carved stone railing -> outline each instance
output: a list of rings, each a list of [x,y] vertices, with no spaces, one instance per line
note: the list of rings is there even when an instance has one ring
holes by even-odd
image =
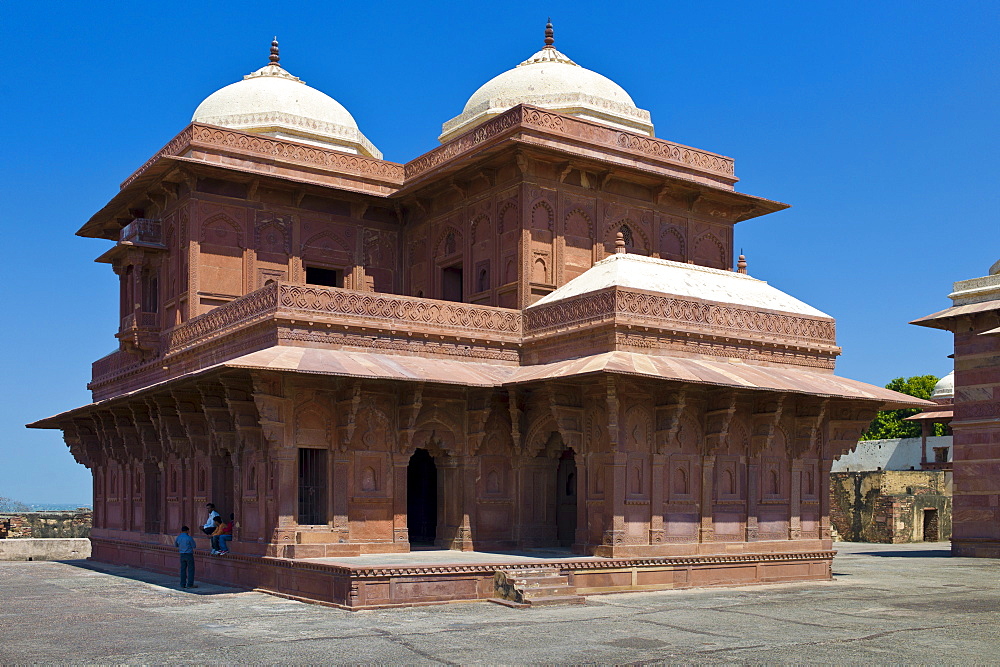
[[[142,364],[143,363],[137,356],[128,353],[122,350],[117,350],[92,363],[92,377],[95,381],[104,377],[115,375],[128,369]]]
[[[321,314],[361,320],[383,328],[426,329],[429,333],[445,332],[451,334],[480,338],[519,341],[522,330],[522,315],[520,311],[496,307],[434,300],[415,297],[310,286],[281,284],[280,289],[280,310],[304,314]]]
[[[154,162],[165,156],[182,156],[192,148],[231,150],[312,167],[319,167],[339,172],[345,172],[402,185],[404,169],[400,164],[292,141],[282,140],[219,127],[193,123],[179,134],[120,185],[123,190],[142,175]]]
[[[189,348],[205,340],[227,333],[235,328],[240,328],[271,316],[276,312],[279,284],[273,283],[219,307],[207,313],[193,318],[165,333],[163,350],[165,354],[173,354]]]
[[[152,312],[138,312],[131,313],[122,318],[120,326],[120,331],[126,331],[134,329],[147,329],[158,328],[159,324],[159,314]]]
[[[404,169],[407,180],[416,177],[447,161],[474,150],[481,144],[517,126],[534,128],[585,140],[589,143],[600,145],[617,150],[624,150],[711,174],[724,179],[735,180],[734,159],[674,143],[589,122],[530,106],[519,105],[483,123],[470,131],[406,164]]]
[[[164,354],[177,353],[232,331],[278,315],[288,318],[304,320],[320,319],[366,328],[397,330],[431,334],[442,334],[519,343],[522,329],[521,311],[494,307],[369,292],[361,292],[339,288],[273,283],[165,332]]]
[[[834,345],[836,332],[834,320],[777,313],[725,304],[720,304],[613,288],[603,290],[563,301],[530,308],[525,311],[525,330],[527,334],[541,334],[561,328],[585,325],[589,322],[623,316],[638,325],[655,324],[662,327],[697,328],[710,332],[723,332],[738,338],[756,334],[773,338],[795,339],[815,344]]]

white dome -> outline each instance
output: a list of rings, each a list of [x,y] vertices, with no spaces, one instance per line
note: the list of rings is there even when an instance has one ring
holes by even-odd
[[[271,63],[210,95],[195,110],[192,121],[226,127],[242,131],[298,141],[381,159],[383,155],[360,131],[352,115],[335,99],[309,86],[283,69],[277,62],[277,42],[272,45]]]
[[[931,396],[931,400],[940,399],[952,399],[954,396],[954,369],[936,383]]]
[[[483,85],[470,97],[461,114],[445,123],[439,140],[443,143],[519,104],[529,104],[653,137],[653,128],[648,111],[637,108],[629,94],[619,85],[602,75],[582,67],[554,48],[550,23],[546,30],[546,46],[516,67],[495,77]]]

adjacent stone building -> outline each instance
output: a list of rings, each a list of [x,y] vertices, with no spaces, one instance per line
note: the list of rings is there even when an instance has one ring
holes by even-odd
[[[950,308],[916,320],[912,324],[947,330],[954,334],[955,349],[954,400],[952,409],[940,417],[949,417],[954,440],[954,501],[952,551],[954,555],[980,557],[1000,557],[1000,260],[991,267],[987,276],[956,282],[949,297],[954,304]]]
[[[284,70],[274,43],[270,64],[207,98],[190,124],[124,182],[120,191],[78,233],[115,242],[102,257],[122,282],[118,349],[93,364],[93,403],[35,423],[34,427],[61,429],[74,456],[94,471],[94,556],[163,569],[172,567],[171,536],[184,524],[199,525],[206,500],[237,514],[238,526],[230,558],[204,564],[207,576],[354,607],[490,596],[491,567],[351,570],[350,557],[429,545],[458,550],[566,549],[562,568],[581,590],[598,591],[830,577],[829,469],[834,458],[851,448],[879,408],[924,405],[922,401],[833,375],[838,348],[833,318],[747,274],[743,257],[733,271],[734,224],[783,209],[787,205],[737,191],[733,159],[655,138],[650,118],[617,83],[579,66],[554,48],[550,25],[543,50],[482,86],[456,118],[444,124],[440,147],[403,165],[383,160],[345,108]],[[571,553],[608,559],[574,561]]]

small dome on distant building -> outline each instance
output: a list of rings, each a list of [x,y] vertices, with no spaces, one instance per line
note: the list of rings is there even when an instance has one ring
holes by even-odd
[[[283,139],[287,139],[381,159],[383,155],[360,131],[352,115],[335,99],[309,86],[280,66],[277,41],[273,41],[269,64],[245,76],[242,80],[218,90],[203,101],[194,112],[192,122],[205,123]]]
[[[444,123],[439,140],[443,143],[519,104],[527,104],[601,123],[636,133],[653,136],[653,128],[648,111],[638,108],[625,90],[607,77],[582,67],[554,48],[553,28],[550,22],[546,27],[545,47],[512,69],[502,73],[481,86],[469,99],[460,115]]]
[[[931,396],[931,400],[953,399],[954,395],[954,370],[953,370],[943,377],[936,383]]]

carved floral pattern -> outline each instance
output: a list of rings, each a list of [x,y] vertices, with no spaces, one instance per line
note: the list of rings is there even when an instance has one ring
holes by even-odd
[[[773,313],[721,304],[714,304],[674,297],[612,289],[584,296],[576,299],[533,308],[526,312],[525,330],[535,332],[572,323],[580,323],[617,314],[631,315],[646,318],[656,318],[679,323],[780,335],[832,343],[835,339],[835,325],[833,321]]]

